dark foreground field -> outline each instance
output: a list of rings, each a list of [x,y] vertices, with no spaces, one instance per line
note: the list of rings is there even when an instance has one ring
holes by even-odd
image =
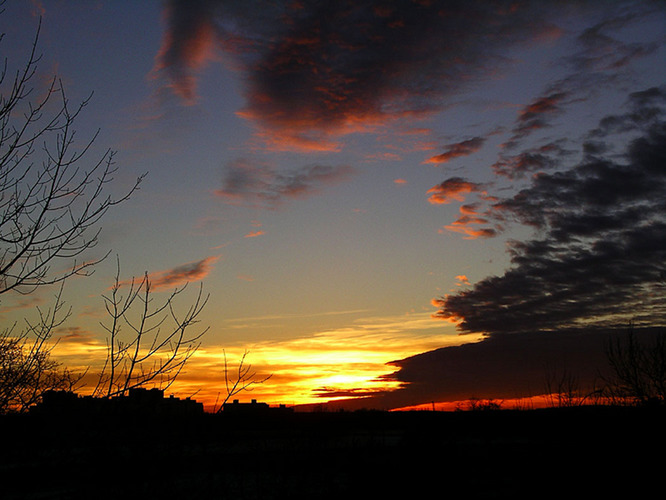
[[[646,498],[655,486],[663,493],[665,412],[659,409],[593,407],[567,409],[469,412],[403,412],[303,413],[256,416],[151,417],[138,415],[106,418],[78,416],[59,418],[47,415],[7,416],[0,418],[2,437],[0,456],[0,499],[37,499],[206,498],[237,499],[474,498]]]

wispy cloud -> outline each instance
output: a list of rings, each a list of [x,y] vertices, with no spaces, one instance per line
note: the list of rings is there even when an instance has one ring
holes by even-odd
[[[93,333],[78,326],[60,327],[56,333],[58,344],[72,344],[87,345],[95,347],[102,343],[98,337]],[[63,354],[62,346],[58,353]]]
[[[350,177],[354,171],[350,166],[335,166],[313,165],[287,170],[278,170],[267,164],[261,163],[254,163],[244,160],[238,160],[226,168],[223,181],[223,186],[215,193],[229,203],[256,207],[271,208],[277,208],[288,200],[307,197],[320,191],[323,187],[341,182]]]
[[[456,158],[470,155],[480,150],[487,139],[483,137],[475,137],[463,141],[446,145],[443,153],[431,157],[424,162],[429,163],[436,163],[434,164],[446,163]]]
[[[497,227],[488,227],[489,220],[485,218],[463,215],[450,224],[439,230],[442,233],[446,231],[454,232],[464,234],[464,239],[490,238],[498,235],[501,230]],[[486,225],[486,227],[479,227],[476,225]]]
[[[557,91],[543,96],[538,97],[528,104],[520,111],[513,129],[513,136],[502,146],[506,149],[512,149],[518,146],[520,141],[538,130],[550,127],[550,121],[563,112],[563,108],[570,96],[568,92],[562,91]]]
[[[557,141],[533,148],[531,148],[514,155],[503,155],[492,167],[493,171],[498,175],[504,176],[513,180],[524,178],[527,174],[531,174],[551,170],[560,166],[563,159],[572,153],[566,150],[562,144],[565,141]]]
[[[165,81],[169,82],[169,87],[186,103],[191,104],[196,101],[197,73],[201,68],[215,56],[216,42],[216,30],[213,23],[213,11],[211,2],[201,1],[185,2],[173,1],[166,4],[164,17],[167,25],[164,37],[153,68],[153,77],[158,78],[162,72],[167,74]]]
[[[200,281],[210,274],[213,269],[215,263],[219,260],[219,256],[210,256],[201,260],[191,262],[177,266],[172,269],[151,273],[147,276],[151,284],[151,288],[155,291],[180,287],[190,282]]]
[[[628,42],[623,40],[618,36],[627,26],[640,20],[639,15],[645,15],[645,12],[628,12],[621,15],[605,19],[583,31],[578,37],[580,50],[568,58],[577,71],[594,71],[599,72],[616,71],[628,65],[633,61],[653,53],[659,46],[659,42],[640,42],[634,41]],[[653,15],[664,15],[659,10],[659,5],[655,2]],[[649,9],[651,1],[643,6]]]

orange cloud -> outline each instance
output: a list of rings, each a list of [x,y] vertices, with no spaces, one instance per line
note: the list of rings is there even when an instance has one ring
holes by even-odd
[[[457,279],[460,283],[461,284],[468,284],[470,283],[468,277],[465,275],[460,275],[456,276],[456,281]]]
[[[460,315],[449,313],[444,310],[444,306],[446,305],[446,301],[447,295],[442,298],[435,298],[431,299],[431,305],[439,309],[436,313],[431,314],[431,318],[441,319],[452,324],[456,325],[463,321],[464,317]]]
[[[560,102],[566,97],[566,93],[560,92],[546,96],[540,97],[535,100],[524,108],[519,115],[519,121],[525,121],[530,120],[539,115],[545,113],[550,113],[558,111]]]
[[[464,201],[465,195],[474,192],[481,192],[481,185],[476,183],[470,182],[458,177],[452,177],[433,187],[426,192],[431,195],[428,200],[431,204],[447,204],[453,201]]]
[[[482,218],[470,218],[462,216],[457,220],[441,229],[438,231],[441,233],[448,231],[464,234],[464,239],[490,238],[496,236],[498,233],[497,229],[488,227],[484,228],[475,228],[470,224],[480,224],[487,223],[487,220]]]
[[[244,236],[246,238],[251,238],[260,236],[266,233],[262,230],[258,230],[249,233]]]
[[[475,204],[465,204],[467,205],[462,205],[459,210],[461,214],[466,215],[477,215],[478,213],[477,209],[479,205]]]
[[[457,143],[447,145],[445,152],[432,157],[425,161],[425,163],[434,163],[436,164],[449,162],[451,160],[460,157],[470,155],[482,148],[486,138],[480,137],[474,137],[474,138]]]
[[[500,226],[492,227],[478,228],[473,225],[481,225],[488,224],[489,220],[483,217],[479,216],[477,209],[477,204],[468,204],[460,207],[461,216],[455,221],[439,230],[440,234],[448,231],[460,233],[466,235],[464,239],[490,238],[496,236],[500,230]],[[466,278],[463,276],[458,276],[457,279]]]
[[[333,135],[325,131],[310,128],[306,125],[300,126],[281,122],[265,124],[265,117],[260,117],[255,111],[241,110],[234,114],[253,123],[257,128],[255,136],[261,144],[257,149],[265,149],[280,152],[338,152],[343,148],[339,141],[332,139]]]

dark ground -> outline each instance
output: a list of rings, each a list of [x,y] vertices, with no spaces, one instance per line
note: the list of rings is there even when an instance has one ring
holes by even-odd
[[[444,412],[392,412],[301,413],[255,416],[206,415],[195,417],[116,416],[107,418],[73,415],[66,418],[46,415],[6,416],[0,418],[0,499],[72,499],[171,498],[254,499],[457,498],[648,498],[654,487],[663,492],[666,411],[662,409],[593,407],[563,409]]]

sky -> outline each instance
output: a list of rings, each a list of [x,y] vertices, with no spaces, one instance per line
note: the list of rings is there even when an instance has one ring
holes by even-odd
[[[35,0],[5,3],[0,19],[5,34],[0,46],[11,70],[25,60],[40,21],[38,87],[57,74],[72,104],[91,98],[76,120],[77,138],[83,144],[100,130],[85,158],[89,165],[111,148],[117,170],[110,191],[124,193],[145,173],[139,190],[105,216],[95,256],[111,252],[91,276],[68,279],[64,294],[72,316],[57,330],[55,355],[74,370],[99,366],[106,349],[104,298],[119,270],[123,281],[149,273],[157,297],[188,282],[176,305],[186,311],[200,285],[210,298],[194,329],[208,330],[171,391],[212,405],[224,390],[224,356],[233,368],[244,353],[257,377],[272,377],[239,397],[277,404],[392,409],[477,399],[520,399],[542,395],[547,371],[572,372],[588,384],[604,365],[603,346],[613,331],[665,326],[664,279],[666,268],[666,6],[660,1],[444,1],[428,0],[307,2],[195,0],[185,1]],[[53,289],[2,298],[2,322],[19,321],[52,303]]]

